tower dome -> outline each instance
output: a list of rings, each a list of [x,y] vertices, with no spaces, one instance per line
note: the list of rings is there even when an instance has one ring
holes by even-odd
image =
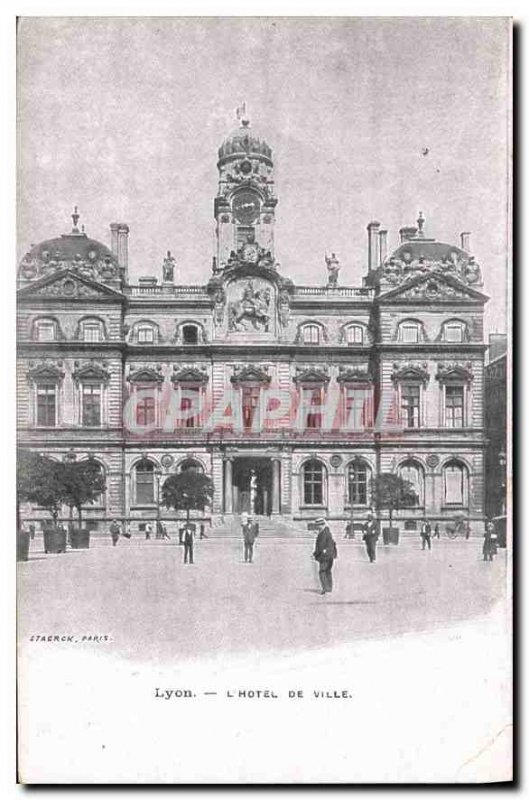
[[[219,161],[219,166],[228,161],[238,159],[245,155],[249,157],[256,157],[272,166],[272,149],[258,133],[256,130],[250,127],[250,123],[248,119],[243,118],[239,127],[226,137],[218,151]]]

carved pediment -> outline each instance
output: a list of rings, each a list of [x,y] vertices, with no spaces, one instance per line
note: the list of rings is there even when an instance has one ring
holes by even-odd
[[[75,362],[75,368],[72,374],[74,381],[78,382],[86,382],[90,381],[106,383],[110,380],[110,372],[100,364],[93,362],[79,364],[79,362]]]
[[[339,370],[339,374],[336,381],[340,383],[371,382],[371,376],[367,367],[344,367],[340,366]]]
[[[27,373],[27,379],[35,383],[40,382],[45,383],[47,382],[52,383],[60,382],[64,377],[64,372],[61,368],[63,362],[59,362],[59,364],[42,363],[35,366],[31,365]]]
[[[463,301],[472,301],[485,302],[488,298],[480,292],[464,284],[459,280],[450,275],[446,275],[439,272],[434,272],[408,280],[406,283],[381,294],[384,300],[390,299],[399,301],[401,300],[422,301],[430,303],[436,302]]]
[[[392,381],[395,383],[411,381],[415,381],[427,384],[429,380],[428,366],[427,362],[397,362],[393,364]]]
[[[253,383],[270,384],[271,379],[267,372],[266,368],[252,365],[245,365],[243,366],[236,366],[234,369],[234,373],[230,380],[233,384],[246,383]]]
[[[294,382],[298,384],[305,383],[328,383],[330,379],[328,368],[321,366],[316,367],[302,368],[297,368],[295,377],[293,378]]]
[[[127,379],[130,383],[162,383],[164,379],[162,372],[161,366],[156,368],[150,367],[140,367],[129,371]]]
[[[97,282],[84,277],[71,270],[67,269],[32,283],[18,292],[18,299],[40,298],[60,298],[74,300],[78,299],[112,297],[116,299],[123,299],[123,294]]]
[[[472,362],[446,362],[438,364],[436,379],[441,382],[448,382],[452,381],[460,383],[470,383],[473,379]]]
[[[171,381],[174,383],[182,383],[203,384],[207,383],[209,379],[207,373],[204,371],[194,367],[184,367],[180,369],[175,369],[171,377]]]

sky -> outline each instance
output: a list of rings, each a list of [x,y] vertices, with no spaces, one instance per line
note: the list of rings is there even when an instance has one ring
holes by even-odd
[[[425,233],[439,240],[459,245],[459,233],[471,231],[471,249],[482,268],[488,302],[486,313],[486,332],[505,331],[509,234],[509,163],[510,63],[509,22],[504,18],[195,18],[28,18],[20,19],[18,37],[18,260],[33,243],[70,231],[72,205],[77,204],[88,235],[109,245],[111,221],[128,222],[130,278],[160,273],[164,254],[169,248],[177,260],[176,281],[200,284],[209,278],[215,247],[213,200],[217,190],[217,149],[236,124],[235,109],[245,99],[252,127],[273,149],[277,198],[274,248],[283,274],[302,284],[326,282],[325,253],[335,252],[341,261],[340,285],[360,285],[367,268],[367,223],[376,218],[389,232],[389,249],[398,246],[398,228],[415,223],[419,210],[426,216]]]

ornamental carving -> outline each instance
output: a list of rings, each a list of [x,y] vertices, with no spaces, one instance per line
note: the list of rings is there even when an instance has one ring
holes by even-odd
[[[411,253],[405,252],[402,259],[392,256],[383,265],[380,272],[381,281],[394,285],[403,284],[414,278],[425,276],[432,273],[454,277],[466,285],[478,287],[483,285],[481,268],[473,256],[468,256],[464,254],[458,254],[455,250],[449,255],[440,260],[430,260],[422,256],[414,258]]]
[[[30,368],[27,373],[28,380],[34,383],[41,382],[53,382],[57,383],[63,380],[65,374],[63,368],[63,362],[61,361],[53,362],[48,361],[40,362],[36,365],[32,362],[29,363]]]
[[[328,383],[330,379],[329,370],[328,366],[324,365],[312,365],[309,367],[297,367],[295,375],[293,379],[296,384],[309,383]]]
[[[255,365],[236,365],[233,369],[233,374],[230,380],[232,384],[249,383],[254,383],[269,384],[271,380],[268,366]]]
[[[285,289],[281,289],[279,293],[278,300],[278,315],[280,323],[285,328],[288,324],[290,316],[290,299],[288,291]]]
[[[271,325],[271,306],[272,294],[270,286],[262,282],[249,279],[241,285],[238,293],[239,297],[228,304],[228,331],[254,331],[269,332]]]
[[[436,379],[441,382],[455,381],[469,383],[473,380],[473,373],[472,362],[450,362],[438,363],[437,370]]]
[[[209,377],[205,369],[194,366],[174,365],[171,380],[172,383],[204,384],[209,381]]]
[[[346,367],[340,366],[337,381],[341,383],[352,382],[371,382],[371,376],[367,367],[360,366]]]
[[[98,381],[102,383],[107,383],[110,379],[110,373],[102,363],[94,360],[84,362],[74,361],[74,370],[72,373],[72,377],[76,383],[84,381]]]
[[[393,369],[391,377],[393,382],[396,383],[407,381],[417,381],[426,384],[429,382],[428,362],[395,362],[393,365]]]
[[[145,364],[128,365],[127,377],[128,383],[162,383],[164,380],[162,364],[145,363]]]
[[[28,281],[44,278],[68,269],[82,277],[102,283],[119,279],[119,267],[108,254],[103,258],[97,258],[95,251],[90,251],[87,259],[83,259],[80,255],[76,255],[72,260],[63,260],[59,251],[53,254],[44,251],[39,258],[27,254],[21,263],[19,269],[19,278]],[[63,294],[59,288],[62,284],[52,284],[56,288],[47,287],[51,295]]]

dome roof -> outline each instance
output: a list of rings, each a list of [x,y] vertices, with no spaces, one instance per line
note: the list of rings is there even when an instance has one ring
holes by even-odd
[[[441,262],[455,258],[455,260],[468,260],[468,254],[458,246],[456,246],[432,240],[421,238],[416,238],[407,240],[400,244],[393,252],[390,257],[406,261],[411,260],[424,260],[430,262]]]
[[[79,216],[76,206],[72,215],[73,223],[72,232],[54,238],[48,239],[33,246],[24,257],[19,267],[19,276],[25,280],[33,280],[47,276],[56,271],[66,269],[73,269],[88,277],[101,281],[115,278],[119,276],[119,266],[117,258],[107,246],[98,241],[87,236],[83,229],[79,230],[77,226]]]
[[[244,154],[258,156],[263,159],[271,162],[272,156],[272,150],[262,137],[261,138],[255,130],[250,128],[249,120],[243,119],[240,126],[225,139],[218,152],[219,160],[226,159],[232,157],[239,157]]]

